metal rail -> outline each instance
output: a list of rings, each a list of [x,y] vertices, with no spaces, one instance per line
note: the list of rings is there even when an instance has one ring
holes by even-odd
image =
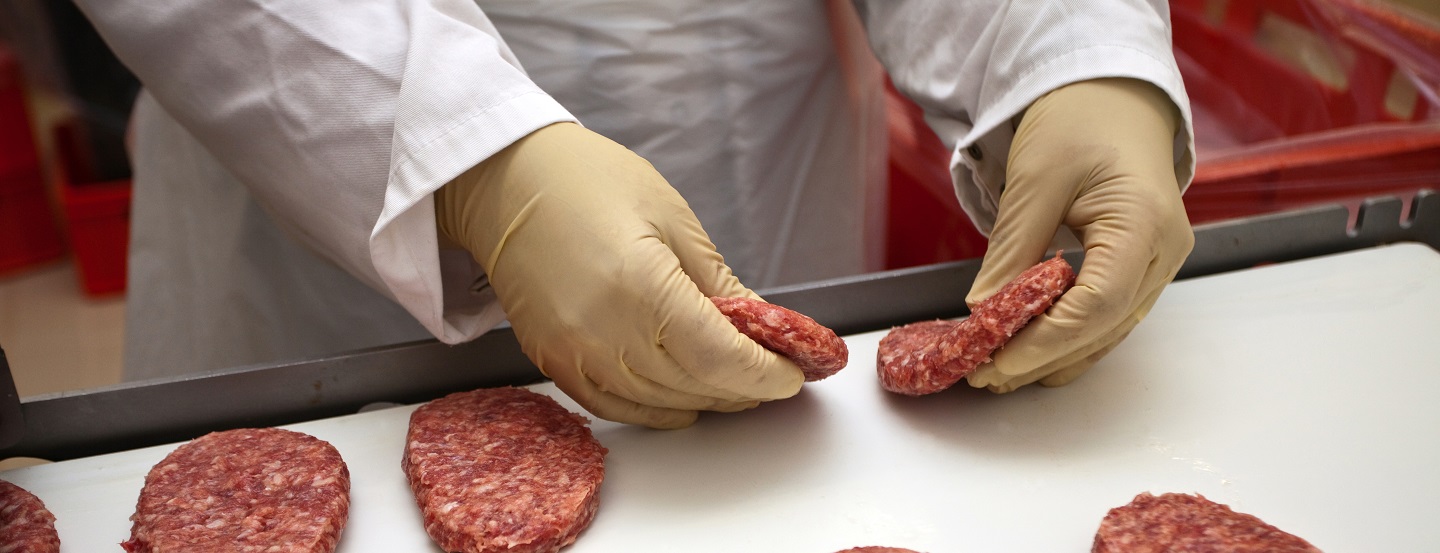
[[[448,346],[432,340],[375,348],[310,360],[233,369],[178,378],[133,383],[99,389],[26,398],[22,404],[25,433],[18,443],[0,447],[0,457],[29,456],[58,460],[186,440],[210,431],[247,426],[278,425],[352,413],[368,404],[379,402],[414,403],[462,390],[538,381],[543,377],[521,351],[510,329],[500,328],[464,345]],[[1402,201],[1393,197],[1368,200],[1361,207],[1352,230],[1347,208],[1336,205],[1197,226],[1195,247],[1179,274],[1182,279],[1404,241],[1423,242],[1440,251],[1440,195],[1425,190],[1412,199],[1410,213],[1402,214]],[[980,267],[977,259],[844,278],[760,291],[769,301],[801,311],[844,335],[930,318],[966,315],[964,298]],[[1082,259],[1079,253],[1065,257],[1078,267]]]

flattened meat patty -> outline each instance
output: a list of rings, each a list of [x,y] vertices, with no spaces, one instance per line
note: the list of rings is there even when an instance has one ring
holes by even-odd
[[[39,498],[22,488],[12,483],[0,479],[0,553],[58,553],[60,549],[60,541],[55,526],[55,518]]]
[[[333,553],[348,516],[350,473],[334,446],[307,434],[274,428],[258,428],[211,433],[180,446],[152,468],[146,477],[132,521],[132,537],[121,545],[130,553],[159,553],[175,551],[190,553],[278,552],[295,553]]]
[[[1280,530],[1252,515],[1234,512],[1227,506],[1215,503],[1199,495],[1171,493],[1155,496],[1148,493],[1139,494],[1131,503],[1110,510],[1101,523],[1092,547],[1092,553],[1320,553],[1319,549],[1300,538]]]
[[[910,395],[922,395],[947,388],[956,382],[950,380],[951,375],[936,369],[940,364],[938,346],[939,340],[957,326],[957,321],[941,320],[916,322],[894,328],[880,340],[877,350],[877,370],[882,387],[888,391]]]
[[[565,409],[549,397],[523,389],[506,387],[457,393],[432,401],[412,412],[402,465],[423,516],[427,533],[444,551],[462,553],[549,553],[571,544],[596,515],[607,450],[593,437],[584,418]]]

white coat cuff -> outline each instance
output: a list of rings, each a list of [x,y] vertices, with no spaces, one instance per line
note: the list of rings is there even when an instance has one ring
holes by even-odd
[[[1144,51],[1123,45],[1096,45],[1058,56],[1017,80],[1009,91],[997,95],[998,101],[982,108],[981,115],[970,130],[956,141],[950,164],[952,179],[962,207],[981,232],[987,235],[994,225],[1000,193],[1005,181],[1006,164],[1014,131],[1009,122],[1044,94],[1072,83],[1102,78],[1131,78],[1148,82],[1163,90],[1177,106],[1183,122],[1174,139],[1174,167],[1182,192],[1188,187],[1195,170],[1195,149],[1191,109],[1180,75],[1173,61],[1159,59]],[[931,121],[932,126],[944,129],[945,121]]]
[[[443,291],[432,194],[443,185],[531,132],[557,122],[576,121],[575,117],[548,95],[538,91],[530,91],[489,107],[461,122],[448,132],[393,164],[381,213],[370,239],[371,256],[376,270],[395,300],[441,341],[452,344],[468,341],[496,326],[505,316],[494,300],[469,309],[447,312]]]

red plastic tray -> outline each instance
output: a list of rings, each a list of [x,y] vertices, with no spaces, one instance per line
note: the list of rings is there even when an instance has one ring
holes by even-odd
[[[127,179],[104,181],[94,181],[76,128],[69,124],[61,124],[55,128],[57,155],[54,173],[57,181],[71,246],[75,254],[77,270],[82,290],[90,296],[103,296],[124,292],[126,280],[126,257],[128,252],[131,181]]]

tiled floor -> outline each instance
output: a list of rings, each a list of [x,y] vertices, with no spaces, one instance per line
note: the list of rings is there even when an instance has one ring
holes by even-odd
[[[97,299],[90,298],[81,293],[72,262],[67,260],[34,267],[0,277],[0,345],[5,351],[21,398],[34,395],[87,388],[118,383],[121,375],[125,300],[119,296]]]

